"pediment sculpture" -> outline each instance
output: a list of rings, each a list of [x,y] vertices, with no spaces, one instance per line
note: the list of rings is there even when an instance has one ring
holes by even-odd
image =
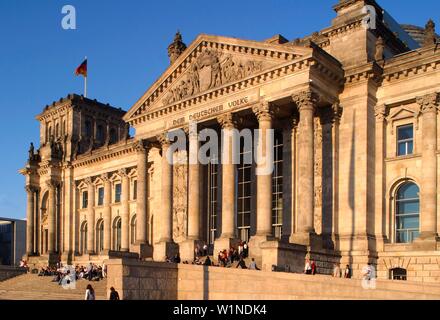
[[[204,91],[232,82],[237,81],[251,75],[259,72],[263,70],[263,62],[238,57],[212,49],[206,49],[191,65],[189,69],[182,79],[178,81],[178,84],[174,85],[162,101],[164,105],[171,104]]]

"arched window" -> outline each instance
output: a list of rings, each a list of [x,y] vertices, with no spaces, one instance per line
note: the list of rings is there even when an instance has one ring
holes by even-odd
[[[80,243],[80,252],[81,254],[85,254],[87,251],[87,232],[88,226],[87,221],[84,221],[81,226]]]
[[[419,189],[417,185],[412,182],[408,182],[399,187],[396,194],[396,210],[395,214],[396,218],[396,243],[410,243],[419,236],[420,212]]]
[[[113,227],[113,240],[114,238],[113,249],[116,251],[120,251],[121,249],[121,219],[122,218],[118,217],[114,220]]]
[[[103,219],[101,219],[97,222],[96,233],[96,252],[99,253],[104,250],[104,226]]]
[[[137,221],[136,220],[136,215],[134,215],[131,220],[130,226],[131,240],[131,244],[135,244],[136,242],[136,232],[137,234],[136,225]]]
[[[407,270],[402,268],[395,268],[390,270],[390,279],[393,280],[407,280]]]

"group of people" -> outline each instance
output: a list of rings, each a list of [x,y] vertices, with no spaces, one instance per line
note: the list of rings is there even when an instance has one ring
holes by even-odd
[[[317,269],[315,261],[311,259],[307,258],[306,258],[304,270],[304,274],[315,275],[317,273]]]
[[[85,300],[96,300],[96,297],[95,292],[91,284],[88,284],[86,288],[85,296]],[[120,300],[119,293],[114,289],[116,288],[112,287],[110,289],[110,293],[109,300]]]
[[[334,265],[333,274],[332,276],[338,278],[351,278],[352,274],[352,272],[350,266],[347,264],[344,270],[342,270],[339,263],[335,263]]]
[[[77,265],[74,270],[74,272],[70,269],[62,265],[62,263],[57,263],[57,266],[55,267],[46,266],[41,268],[38,273],[38,276],[53,276],[53,282],[57,282],[61,285],[63,283],[63,279],[67,277],[69,279],[73,277],[75,281],[82,279],[86,279],[90,281],[97,281],[101,280],[106,277],[106,265],[101,266],[90,262],[86,267]]]
[[[236,248],[232,246],[228,249],[230,250],[225,249],[221,251],[218,253],[218,257],[219,265],[223,267],[230,267],[235,261],[239,261],[239,264],[243,265],[245,259],[248,257],[249,253],[249,247],[247,243],[242,241],[243,242],[240,242]]]

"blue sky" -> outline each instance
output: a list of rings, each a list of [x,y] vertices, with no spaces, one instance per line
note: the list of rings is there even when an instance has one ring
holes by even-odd
[[[70,93],[83,93],[83,80],[72,73],[86,55],[89,60],[88,96],[127,110],[161,74],[168,65],[167,48],[178,28],[181,32],[187,45],[200,33],[214,34],[248,39],[261,40],[279,33],[290,39],[304,36],[328,26],[335,14],[331,8],[338,0],[231,0],[213,1],[189,0],[185,1],[105,0],[0,0],[0,104],[2,119],[0,130],[0,146],[2,150],[0,160],[1,179],[0,186],[0,216],[25,218],[25,202],[24,179],[17,171],[25,165],[29,143],[33,141],[38,146],[39,127],[35,117],[45,105]],[[424,25],[430,16],[439,24],[440,1],[436,0],[403,1],[389,0],[378,1],[398,22]],[[65,30],[61,28],[62,6],[72,4],[77,10],[77,30]]]

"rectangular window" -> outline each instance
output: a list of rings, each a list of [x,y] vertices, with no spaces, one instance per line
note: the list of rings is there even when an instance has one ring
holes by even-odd
[[[413,125],[405,125],[397,128],[397,155],[399,156],[403,156],[413,154],[414,140],[414,138]]]
[[[87,191],[83,191],[82,194],[82,208],[84,209],[88,207],[88,193]]]
[[[137,198],[137,180],[134,180],[133,185],[133,200],[136,200]]]
[[[119,203],[121,200],[121,184],[116,184],[115,187],[115,203]]]
[[[273,234],[276,238],[280,239],[282,235],[282,228],[283,198],[283,147],[282,132],[275,132],[274,149],[274,169],[272,177],[272,220]]]
[[[102,206],[104,202],[104,189],[105,188],[101,187],[99,188],[98,189],[98,206]]]

